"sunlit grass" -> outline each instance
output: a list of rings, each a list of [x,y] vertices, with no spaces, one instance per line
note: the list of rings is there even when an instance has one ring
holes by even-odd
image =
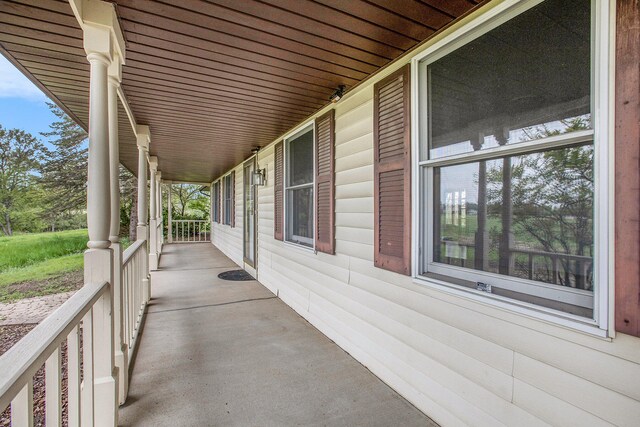
[[[75,254],[80,254],[86,249],[86,245],[88,238],[87,230],[82,229],[48,233],[25,234],[8,237],[0,237],[0,271],[4,277],[6,270],[18,268],[37,264],[43,261]]]

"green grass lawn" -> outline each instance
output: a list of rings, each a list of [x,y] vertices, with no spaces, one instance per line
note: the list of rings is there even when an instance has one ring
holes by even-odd
[[[86,229],[30,234],[22,234],[9,237],[0,237],[0,302],[7,302],[29,297],[45,295],[73,290],[82,286],[83,253],[87,248],[88,234]],[[129,238],[121,238],[123,250],[130,245]]]
[[[9,237],[0,237],[0,273],[12,268],[19,268],[39,263],[43,261],[75,254],[80,254],[85,250],[88,239],[87,230],[82,229],[57,232],[26,234],[17,235]]]
[[[71,290],[77,287],[83,265],[83,255],[88,239],[87,230],[70,230],[61,232],[47,233],[25,234],[8,237],[0,237],[0,302],[7,302],[27,297],[43,295]]]

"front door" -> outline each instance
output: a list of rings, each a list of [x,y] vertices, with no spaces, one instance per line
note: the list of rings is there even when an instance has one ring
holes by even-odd
[[[246,162],[244,166],[243,186],[244,204],[244,261],[252,267],[256,268],[255,262],[256,250],[256,187],[253,183],[253,174],[256,168],[255,163],[256,157]]]

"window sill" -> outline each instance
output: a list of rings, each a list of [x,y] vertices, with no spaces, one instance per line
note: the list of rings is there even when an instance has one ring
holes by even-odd
[[[317,252],[314,247],[310,247],[299,243],[283,240],[283,244],[287,247],[306,253],[316,254]]]
[[[566,329],[600,339],[611,341],[607,330],[601,329],[594,320],[580,317],[524,302],[476,290],[445,281],[420,275],[413,278],[413,283],[440,292],[459,298],[462,298],[475,304],[481,304],[487,307],[508,312],[512,314],[546,324]]]

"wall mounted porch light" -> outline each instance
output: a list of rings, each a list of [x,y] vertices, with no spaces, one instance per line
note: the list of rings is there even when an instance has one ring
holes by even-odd
[[[336,103],[343,97],[345,88],[345,85],[340,85],[336,90],[329,98],[329,99],[332,103]]]
[[[252,184],[256,186],[264,186],[266,181],[266,169],[260,169],[256,168],[252,174]],[[255,147],[251,149],[252,154],[257,155],[261,149],[260,145]]]
[[[266,181],[266,169],[256,169],[253,173],[253,184],[257,186],[264,186]]]

